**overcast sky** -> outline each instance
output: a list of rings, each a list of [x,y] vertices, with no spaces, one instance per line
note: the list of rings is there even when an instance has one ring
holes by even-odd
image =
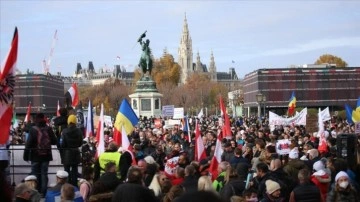
[[[277,68],[314,63],[319,56],[326,53],[333,54],[342,58],[351,66],[360,66],[360,1],[212,1],[85,1],[81,0],[65,1],[8,1],[0,0],[0,54],[2,63],[9,48],[15,26],[19,29],[19,50],[17,67],[24,73],[28,68],[36,73],[43,73],[42,61],[48,58],[52,44],[54,32],[58,30],[56,43],[50,65],[50,73],[54,74],[60,71],[67,76],[72,75],[79,61],[83,68],[87,67],[89,61],[93,61],[96,70],[106,66],[110,69],[116,64],[124,65],[128,71],[133,71],[139,60],[141,52],[140,45],[136,43],[139,36],[146,30],[154,56],[158,59],[163,53],[164,48],[178,60],[178,50],[184,19],[186,13],[193,44],[194,60],[196,62],[196,54],[199,50],[202,63],[209,65],[211,49],[214,55],[217,71],[227,72],[231,66],[235,67],[237,74],[241,79],[246,74],[260,68]]]

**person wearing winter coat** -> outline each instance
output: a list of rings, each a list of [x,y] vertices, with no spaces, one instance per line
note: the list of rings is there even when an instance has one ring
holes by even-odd
[[[350,183],[350,181],[349,177],[347,173],[343,171],[341,171],[336,175],[335,180],[335,185],[332,190],[328,193],[327,197],[326,202],[356,202],[360,200],[360,199],[357,194],[357,193]]]
[[[260,202],[284,202],[285,200],[284,198],[280,196],[281,194],[281,189],[280,184],[272,180],[266,180],[265,184],[266,186],[266,193],[263,199],[260,200]]]
[[[83,133],[80,129],[76,127],[77,119],[75,115],[70,115],[68,118],[67,122],[68,124],[68,128],[64,129],[62,132],[62,136],[61,147],[63,155],[62,163],[64,164],[64,170],[69,173],[69,183],[73,185],[73,186],[77,186],[78,166],[79,165],[81,161],[81,157],[79,147],[81,147],[83,140]]]
[[[324,202],[326,201],[327,194],[329,187],[331,179],[330,175],[327,174],[324,170],[325,170],[325,166],[323,162],[320,160],[316,162],[315,162],[313,166],[313,170],[316,171],[312,174],[311,179],[311,181],[320,189],[321,195],[321,201]]]
[[[246,183],[244,178],[239,178],[237,171],[234,167],[230,166],[229,166],[226,172],[225,177],[225,184],[223,188],[220,192],[220,196],[224,202],[230,202],[232,196],[241,196],[245,188]]]

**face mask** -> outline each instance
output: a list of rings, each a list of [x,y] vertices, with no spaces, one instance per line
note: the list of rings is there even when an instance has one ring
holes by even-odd
[[[345,189],[345,187],[346,189],[349,183],[348,181],[344,181],[339,184],[340,187]]]
[[[302,143],[302,141],[298,141],[298,144],[301,145]]]

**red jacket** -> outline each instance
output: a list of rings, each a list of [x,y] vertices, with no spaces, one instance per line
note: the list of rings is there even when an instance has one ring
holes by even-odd
[[[330,183],[330,176],[326,173],[323,171],[322,170],[315,172],[311,177],[311,181],[320,189],[321,197],[321,201],[324,202],[326,201],[326,198],[328,190]]]

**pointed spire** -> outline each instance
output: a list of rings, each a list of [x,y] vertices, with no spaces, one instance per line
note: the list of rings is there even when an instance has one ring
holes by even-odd
[[[212,49],[211,51],[210,62],[209,67],[209,71],[213,74],[212,79],[212,80],[216,80],[216,67],[214,57]]]
[[[186,34],[188,35],[189,32],[187,20],[186,13],[185,11],[184,23],[183,28],[183,35]]]

